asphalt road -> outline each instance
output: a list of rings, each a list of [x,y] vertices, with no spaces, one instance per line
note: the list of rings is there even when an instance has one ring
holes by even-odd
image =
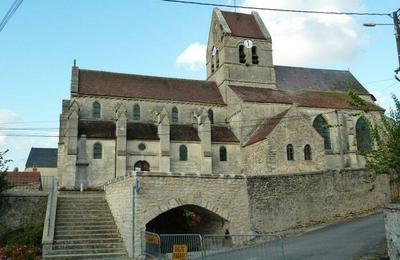
[[[272,259],[303,260],[342,260],[353,259],[357,256],[378,255],[382,255],[385,249],[385,239],[383,214],[375,214],[346,222],[333,225],[294,237],[289,237],[284,239],[284,250],[285,258],[282,257],[280,244],[276,242],[270,242],[263,245],[239,250],[235,250],[223,253],[220,252],[206,259],[227,259],[232,260],[237,259],[246,260]]]

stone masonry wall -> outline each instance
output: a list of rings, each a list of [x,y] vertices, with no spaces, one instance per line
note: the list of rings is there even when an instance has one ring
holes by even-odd
[[[43,225],[45,217],[46,212],[47,200],[47,194],[43,193],[36,194],[32,194],[21,192],[10,194],[5,193],[0,195],[0,237],[5,234],[9,232],[17,229],[31,226],[36,225]]]
[[[387,176],[378,176],[375,181],[371,181],[371,174],[364,169],[340,170],[332,170],[321,172],[287,175],[256,176],[248,177],[247,181],[249,197],[250,213],[250,217],[253,231],[264,233],[282,231],[292,228],[307,226],[317,223],[330,221],[336,218],[341,218],[351,216],[352,214],[359,213],[382,207],[384,203],[388,201],[389,195],[389,186]]]
[[[129,255],[132,256],[133,244],[132,245],[133,227],[134,227],[133,220],[133,181],[125,181],[121,182],[115,183],[106,187],[106,199],[111,211],[124,243]]]
[[[385,230],[388,250],[388,254],[391,259],[396,259],[396,260],[400,259],[400,203],[392,203],[387,205],[386,206],[384,212],[385,226]]]

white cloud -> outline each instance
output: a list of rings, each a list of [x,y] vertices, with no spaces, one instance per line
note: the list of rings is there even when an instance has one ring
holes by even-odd
[[[262,11],[258,11],[270,33],[272,37],[274,61],[275,64],[283,64],[304,66],[311,65],[319,65],[340,62],[347,62],[355,58],[359,53],[364,40],[360,34],[361,27],[353,17],[342,15],[332,15],[310,14],[291,13]],[[360,0],[289,0],[271,1],[245,0],[242,5],[260,7],[273,8],[311,10],[324,11],[361,11],[365,9]]]
[[[179,67],[183,67],[193,72],[197,72],[200,71],[205,68],[206,60],[206,45],[197,42],[193,43],[192,43],[177,57],[176,61],[176,65]]]
[[[18,120],[17,114],[11,110],[5,109],[0,108],[0,127],[4,127],[8,126],[7,123],[9,123],[14,122]],[[4,145],[6,137],[5,136],[1,134],[3,132],[1,131],[0,130],[0,145]]]

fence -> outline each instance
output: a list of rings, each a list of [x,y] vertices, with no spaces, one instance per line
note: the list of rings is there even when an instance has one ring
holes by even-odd
[[[257,235],[206,235],[202,236],[198,234],[158,234],[150,232],[144,232],[142,242],[142,253],[148,257],[160,259],[171,259],[177,247],[184,247],[184,257],[178,259],[214,259],[212,260],[227,259],[231,260],[238,259],[245,259],[250,256],[256,259],[284,260],[285,258],[283,241],[280,236],[267,234]]]
[[[3,173],[2,176],[4,179],[2,190],[20,190],[33,191],[37,190],[40,191],[44,190],[46,191],[50,189],[53,176],[41,176],[39,172],[13,172],[11,173]]]

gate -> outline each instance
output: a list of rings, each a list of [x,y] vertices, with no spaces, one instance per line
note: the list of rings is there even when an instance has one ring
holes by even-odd
[[[285,259],[283,240],[280,236],[267,234],[247,235],[206,235],[202,236],[198,234],[158,234],[147,231],[143,233],[142,252],[146,257],[161,259],[172,259],[174,248],[185,248],[184,257],[178,259],[187,259],[222,260],[227,259],[231,260],[238,259],[245,259],[250,256],[254,259],[260,259],[283,260]]]

